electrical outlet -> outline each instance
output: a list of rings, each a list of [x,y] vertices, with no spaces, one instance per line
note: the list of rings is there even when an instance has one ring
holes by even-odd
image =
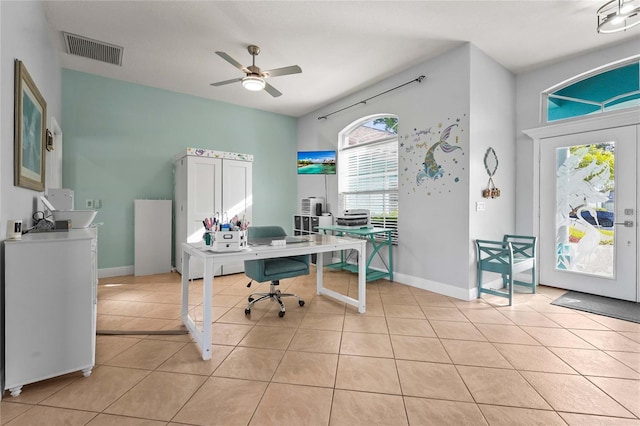
[[[100,199],[96,199],[95,201],[94,199],[94,208],[97,209],[101,207],[101,201]]]
[[[87,199],[86,202],[86,208],[93,208],[94,206],[94,200],[90,199]]]
[[[476,211],[485,211],[486,209],[486,205],[484,201],[477,201],[476,204]]]

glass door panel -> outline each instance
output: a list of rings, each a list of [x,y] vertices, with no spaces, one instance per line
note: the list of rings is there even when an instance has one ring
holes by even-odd
[[[556,148],[556,250],[556,269],[611,278],[615,278],[615,229],[614,225],[615,211],[615,142],[611,141],[592,145],[576,145]]]
[[[540,283],[560,288],[638,302],[638,284],[636,272],[638,259],[637,196],[638,191],[637,126],[628,126],[546,138],[540,141],[540,214],[539,247]]]

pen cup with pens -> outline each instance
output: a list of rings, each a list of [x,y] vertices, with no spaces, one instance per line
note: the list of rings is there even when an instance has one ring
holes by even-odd
[[[212,218],[206,218],[202,221],[205,228],[205,232],[202,236],[206,246],[212,246],[213,236],[212,234],[216,229],[218,225],[217,222],[218,222],[217,215]]]

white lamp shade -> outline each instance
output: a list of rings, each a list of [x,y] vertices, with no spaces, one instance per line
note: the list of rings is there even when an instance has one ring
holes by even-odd
[[[266,84],[264,80],[264,79],[254,76],[248,76],[242,79],[242,84],[245,89],[252,91],[256,91],[263,90]]]

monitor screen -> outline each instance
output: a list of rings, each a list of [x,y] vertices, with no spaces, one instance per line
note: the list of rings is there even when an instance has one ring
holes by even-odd
[[[298,174],[336,174],[336,151],[299,151],[297,159],[298,167]]]

